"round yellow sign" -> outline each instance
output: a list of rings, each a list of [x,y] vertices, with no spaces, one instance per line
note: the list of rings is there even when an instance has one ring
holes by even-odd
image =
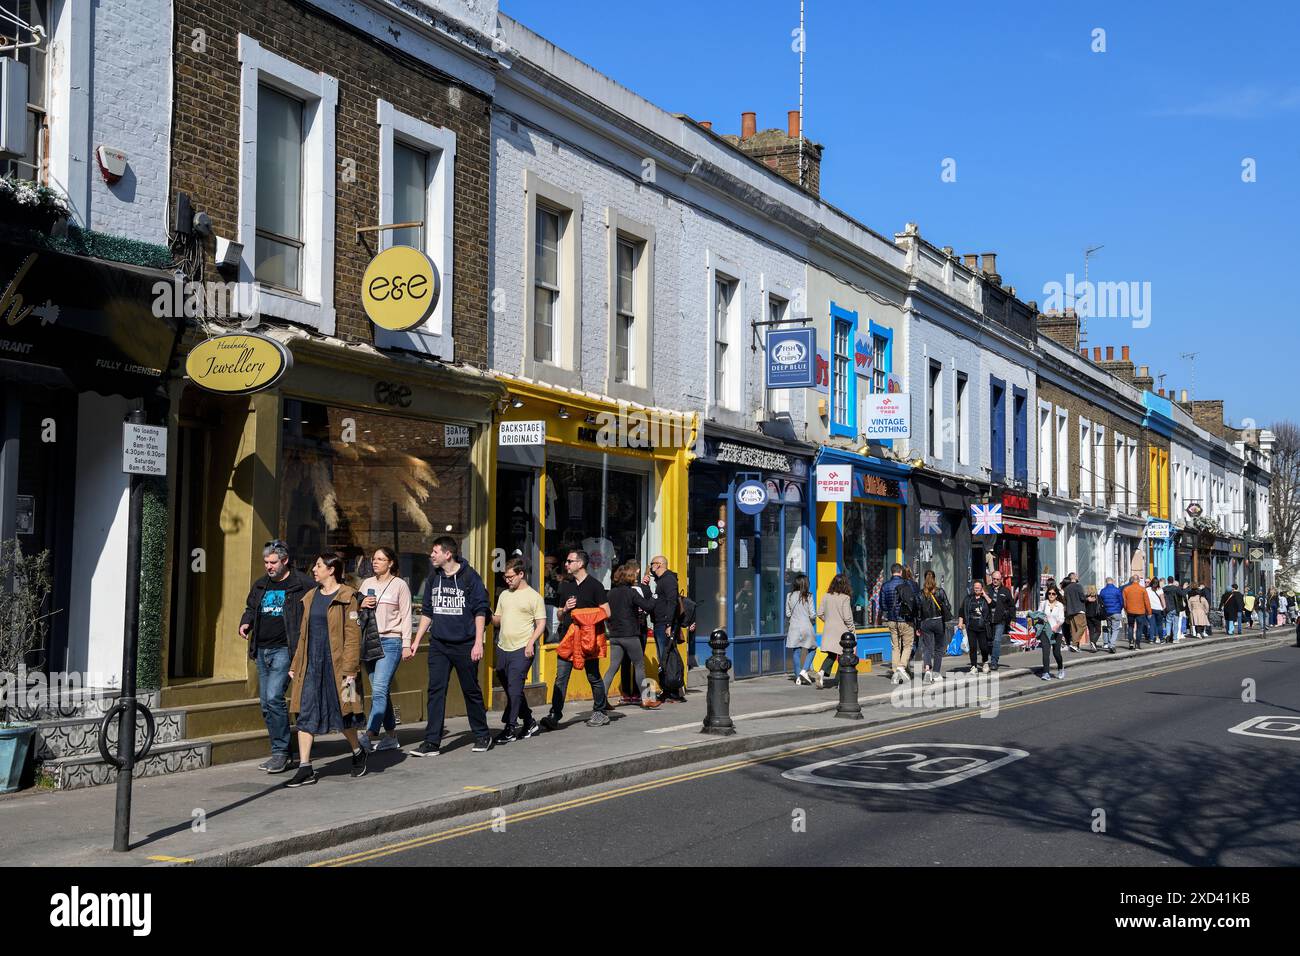
[[[433,262],[422,252],[410,246],[394,246],[377,255],[368,266],[363,277],[362,296],[365,311],[375,325],[390,331],[407,331],[424,323],[436,308],[440,292],[439,276]]]
[[[186,375],[197,385],[207,390],[224,394],[246,394],[262,390],[275,384],[292,365],[292,359],[288,350],[280,343],[260,335],[235,333],[217,336],[200,343],[192,349],[186,359]]]

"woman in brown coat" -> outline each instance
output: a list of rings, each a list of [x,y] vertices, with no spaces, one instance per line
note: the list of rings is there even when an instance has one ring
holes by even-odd
[[[1187,601],[1188,609],[1188,623],[1194,637],[1201,637],[1208,636],[1210,627],[1209,614],[1209,604],[1203,593],[1198,590],[1190,594]]]
[[[304,596],[300,636],[289,673],[292,680],[290,710],[295,713],[301,763],[297,773],[285,786],[293,787],[315,784],[317,777],[310,760],[314,736],[343,731],[352,749],[352,777],[360,777],[366,773],[366,752],[359,746],[357,728],[364,723],[365,713],[359,683],[361,631],[355,590],[341,583],[345,574],[343,562],[337,554],[318,555],[312,571],[318,586]]]
[[[811,672],[819,688],[823,688],[842,649],[840,641],[844,632],[857,633],[853,617],[851,590],[847,577],[843,574],[837,574],[832,580],[817,612],[824,624],[819,647],[826,655],[821,670]]]

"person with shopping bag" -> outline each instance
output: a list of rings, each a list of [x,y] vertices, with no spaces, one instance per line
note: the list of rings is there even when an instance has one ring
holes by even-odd
[[[984,592],[983,582],[975,579],[972,583],[972,593],[965,598],[958,619],[958,625],[967,633],[970,673],[978,673],[981,665],[984,673],[990,672],[989,659],[991,651],[991,636],[992,606]]]
[[[1065,606],[1062,602],[1060,592],[1053,586],[1048,588],[1044,607],[1041,612],[1033,612],[1042,619],[1036,624],[1036,634],[1040,642],[1042,651],[1043,669],[1039,676],[1044,680],[1051,680],[1053,676],[1051,672],[1051,660],[1054,656],[1058,671],[1056,675],[1057,679],[1065,679],[1065,671],[1061,647],[1065,639],[1063,629],[1066,618]]]

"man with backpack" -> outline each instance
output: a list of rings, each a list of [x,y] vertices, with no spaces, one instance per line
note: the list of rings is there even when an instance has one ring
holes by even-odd
[[[655,601],[651,616],[657,655],[661,670],[661,701],[676,702],[685,702],[684,681],[680,675],[682,668],[677,648],[679,624],[683,611],[676,574],[669,569],[666,557],[659,555],[651,559],[650,572],[642,581],[648,585],[653,577],[655,585]],[[678,686],[672,688],[663,686],[666,679]],[[670,655],[679,658],[676,662],[668,661]]]
[[[919,598],[913,583],[903,578],[903,565],[896,563],[891,568],[891,578],[882,588],[880,602],[882,616],[890,634],[892,671],[891,681],[896,684],[912,678],[908,669],[915,639],[915,625],[919,610]]]

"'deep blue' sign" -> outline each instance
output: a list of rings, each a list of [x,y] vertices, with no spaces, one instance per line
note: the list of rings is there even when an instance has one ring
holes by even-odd
[[[766,342],[766,385],[767,389],[790,388],[812,388],[816,386],[815,368],[816,348],[816,331],[813,327],[781,331],[768,331]]]
[[[737,509],[746,514],[751,515],[757,514],[763,510],[768,502],[769,495],[766,487],[762,482],[750,480],[743,483],[737,487],[735,495],[735,504]]]

